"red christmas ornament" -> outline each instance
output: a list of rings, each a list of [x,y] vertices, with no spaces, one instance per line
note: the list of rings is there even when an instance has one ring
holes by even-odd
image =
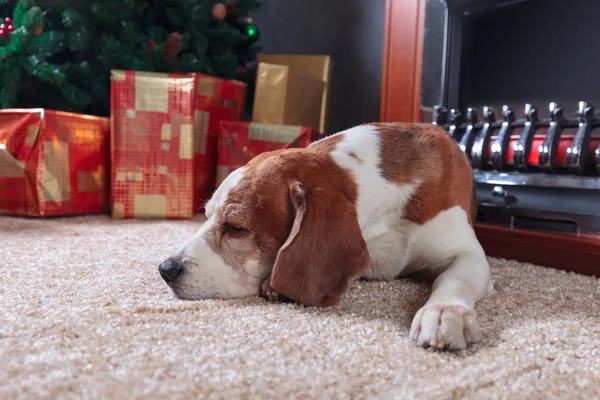
[[[151,40],[148,43],[147,54],[150,54],[152,50],[153,50],[156,45],[155,41]]]
[[[15,30],[14,26],[12,24],[12,19],[8,17],[4,19],[4,21],[5,23],[0,24],[0,31],[2,31],[4,32],[4,36],[5,38],[6,34],[14,32]]]
[[[229,20],[235,20],[238,16],[238,12],[234,5],[232,3],[228,3],[226,6],[227,13],[226,18]]]
[[[39,26],[35,28],[34,32],[34,36],[37,37],[39,36],[43,33],[44,29],[44,25],[43,20]]]
[[[8,33],[7,31],[0,29],[0,37],[4,38],[7,37]]]

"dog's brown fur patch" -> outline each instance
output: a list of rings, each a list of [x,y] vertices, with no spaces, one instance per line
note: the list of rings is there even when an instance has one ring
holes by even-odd
[[[403,218],[419,224],[424,224],[442,211],[460,205],[467,213],[471,224],[474,219],[474,207],[472,170],[466,157],[452,138],[440,127],[428,124],[388,123],[372,123],[381,132],[381,161],[380,168],[385,179],[400,185],[418,183],[418,188],[408,202]]]

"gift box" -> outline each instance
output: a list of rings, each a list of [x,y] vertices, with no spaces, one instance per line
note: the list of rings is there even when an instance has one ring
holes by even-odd
[[[195,74],[196,93],[195,100],[194,125],[194,208],[196,212],[202,211],[205,203],[210,197],[215,188],[218,152],[218,140],[220,121],[234,121],[242,119],[246,101],[247,85],[242,82],[218,78],[201,74]]]
[[[263,63],[258,64],[252,120],[256,122],[283,125],[306,125],[318,131],[320,119],[322,97],[324,84],[322,80],[311,75],[298,68],[282,65]]]
[[[76,114],[45,109],[0,109],[0,213],[21,216],[60,216],[105,213],[109,211],[109,142],[110,132],[108,119],[86,115]]]
[[[320,108],[318,125],[313,128],[327,135],[329,133],[328,126],[329,103],[330,93],[330,83],[333,64],[330,56],[326,55],[279,54],[258,54],[257,59],[258,63],[274,64],[288,66],[297,70],[301,70],[317,79],[322,81]],[[257,122],[266,122],[264,121],[259,121],[252,119]]]
[[[200,213],[215,187],[219,122],[223,120],[239,120],[242,116],[246,99],[246,83],[222,79],[201,74],[170,74],[114,70],[111,77],[112,171],[112,214],[114,218],[190,218],[196,211]]]
[[[220,126],[217,177],[217,187],[234,170],[243,166],[254,157],[262,153],[275,150],[289,148],[300,148],[307,147],[310,143],[324,136],[318,131],[306,126],[297,126],[269,124],[250,122],[223,121]]]
[[[111,170],[112,217],[116,219],[129,218],[191,218],[193,214],[194,186],[193,174],[194,142],[194,76],[190,74],[170,74],[113,70],[111,74]]]

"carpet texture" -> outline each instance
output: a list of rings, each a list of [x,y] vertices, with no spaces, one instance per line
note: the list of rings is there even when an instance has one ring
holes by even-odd
[[[267,304],[260,298],[232,301],[182,301],[173,299],[157,272],[157,264],[200,226],[201,221],[113,221],[105,216],[42,220],[0,217],[0,399],[33,398],[133,399],[137,398],[238,399],[413,399],[600,399],[600,283],[598,279],[515,262],[490,259],[496,291],[476,306],[485,340],[471,348],[452,354],[416,348],[407,338],[412,316],[428,297],[429,285],[405,279],[389,283],[362,283],[345,294],[339,307],[324,309],[305,308],[290,304]]]

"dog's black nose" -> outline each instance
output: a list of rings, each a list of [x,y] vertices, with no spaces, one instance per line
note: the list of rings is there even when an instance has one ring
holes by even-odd
[[[173,261],[165,261],[160,264],[158,269],[160,274],[164,280],[168,283],[174,282],[180,275],[183,270],[182,266],[178,263]]]

